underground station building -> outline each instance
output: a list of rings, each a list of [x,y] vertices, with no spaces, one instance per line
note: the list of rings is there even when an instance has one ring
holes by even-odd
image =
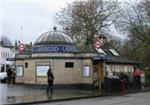
[[[38,37],[34,44],[33,44],[31,49],[31,53],[27,55],[25,54],[20,54],[16,55],[15,61],[16,67],[16,83],[30,84],[37,85],[43,85],[47,84],[47,71],[50,66],[54,75],[54,86],[69,86],[86,88],[88,87],[99,86],[101,89],[101,85],[104,81],[104,76],[108,75],[113,76],[117,73],[121,72],[125,73],[129,76],[131,76],[135,62],[123,58],[113,49],[108,48],[110,47],[105,47],[105,45],[98,49],[94,49],[93,51],[81,52],[77,48],[72,39],[67,35],[62,32],[57,30],[52,30],[54,31],[49,31],[44,33]]]

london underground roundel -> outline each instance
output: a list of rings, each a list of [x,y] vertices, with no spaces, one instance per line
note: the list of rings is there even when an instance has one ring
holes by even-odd
[[[99,41],[96,41],[95,44],[95,48],[100,48],[101,45]]]
[[[19,47],[20,52],[24,51],[25,46],[22,42],[21,44],[20,42]]]

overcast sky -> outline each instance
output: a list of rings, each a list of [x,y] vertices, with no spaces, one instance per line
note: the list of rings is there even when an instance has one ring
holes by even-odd
[[[27,43],[32,42],[30,41],[34,42],[38,36],[45,32],[53,29],[53,26],[55,26],[54,17],[55,12],[56,12],[67,6],[67,4],[72,2],[74,0],[0,0],[0,35],[4,35],[10,38],[10,40],[14,43],[15,40],[20,40]]]
[[[43,33],[53,29],[54,26],[56,26],[56,24],[54,20],[54,14],[59,11],[63,8],[67,6],[67,4],[72,2],[76,0],[0,0],[0,35],[3,35],[9,37],[9,38],[14,44],[15,40],[19,40],[26,43],[33,42]],[[82,0],[78,0],[80,1]]]

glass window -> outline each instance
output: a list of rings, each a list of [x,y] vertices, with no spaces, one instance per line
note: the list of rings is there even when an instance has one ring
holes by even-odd
[[[40,76],[47,76],[47,72],[49,68],[49,65],[38,65],[36,69],[37,69],[37,74],[35,75]]]
[[[6,58],[5,51],[4,53],[4,58]]]
[[[90,76],[90,66],[88,65],[84,65],[83,67],[82,74],[85,78],[86,77]]]
[[[17,66],[16,69],[16,76],[23,76],[23,66]]]
[[[115,56],[119,56],[119,54],[113,49],[109,49],[111,53]]]
[[[73,68],[74,67],[74,63],[72,62],[65,62],[65,68]]]
[[[2,51],[2,58],[4,58],[4,53]]]

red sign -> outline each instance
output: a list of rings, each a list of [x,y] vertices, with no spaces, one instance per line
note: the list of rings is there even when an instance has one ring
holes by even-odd
[[[95,48],[100,48],[103,44],[104,46],[103,39],[104,38],[99,38],[101,39],[97,38],[95,44]]]
[[[95,44],[95,48],[100,48],[101,45],[99,41],[96,41]]]
[[[22,52],[24,51],[25,47],[26,46],[22,43],[20,43],[19,46],[19,51]]]

